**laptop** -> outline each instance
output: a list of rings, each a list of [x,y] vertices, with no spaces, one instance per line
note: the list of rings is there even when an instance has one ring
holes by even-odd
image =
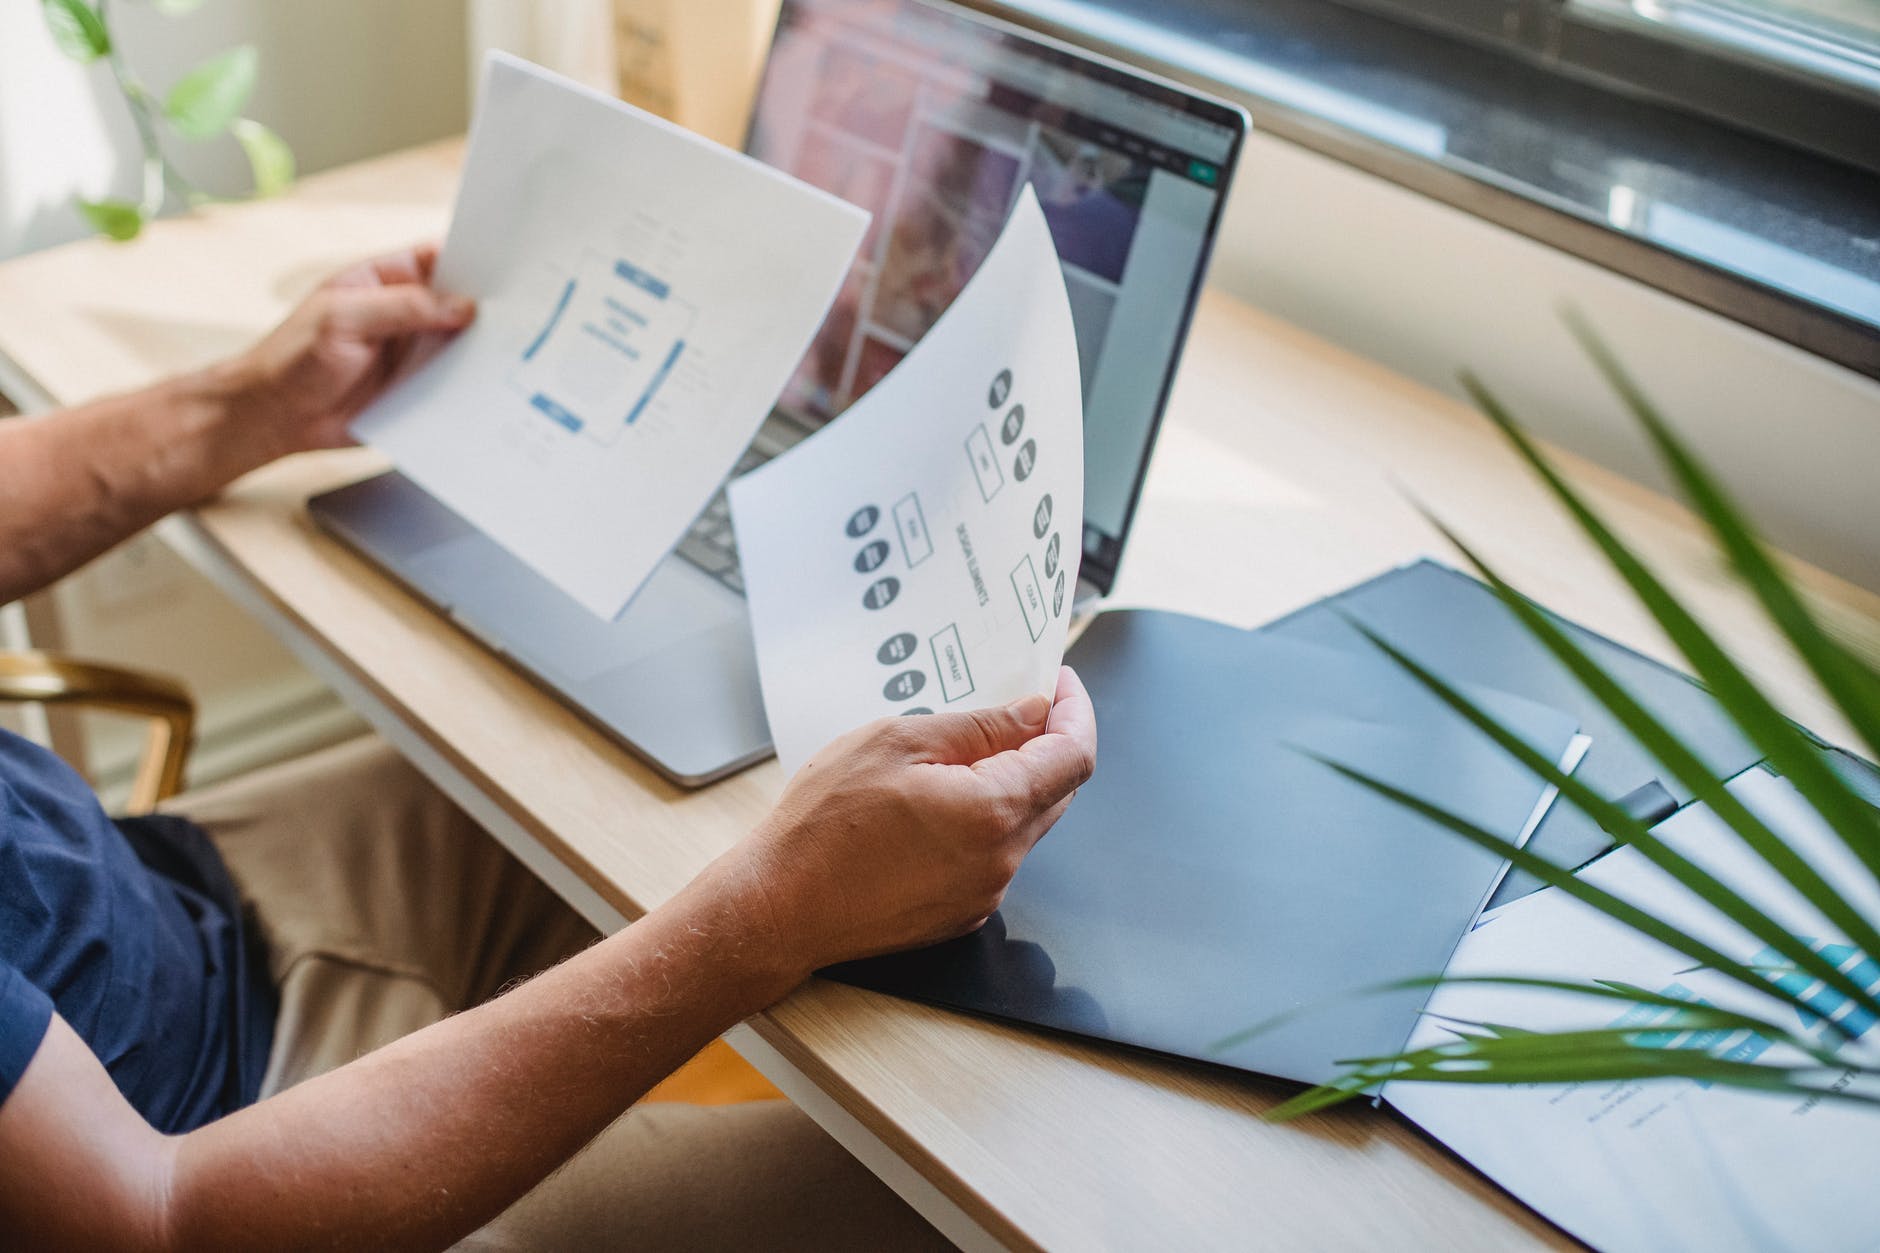
[[[1034,186],[1060,255],[1076,328],[1085,400],[1086,479],[1080,607],[1107,593],[1114,581],[1248,123],[1242,109],[953,4],[916,0],[783,0],[746,144],[747,153],[872,211],[874,219],[849,278],[799,369],[731,477],[786,451],[867,392],[932,325],[989,250],[1022,186]],[[698,787],[766,758],[771,750],[731,521],[722,489],[617,620],[600,621],[412,482],[391,471],[310,500],[312,518],[674,782]]]

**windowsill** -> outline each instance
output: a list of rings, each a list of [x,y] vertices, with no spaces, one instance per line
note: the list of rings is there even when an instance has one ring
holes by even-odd
[[[1880,379],[1880,177],[1671,109],[1637,101],[1467,43],[1317,0],[980,0],[978,7],[1142,64],[1237,100],[1252,112],[1255,126],[1737,321],[1867,376]],[[1258,194],[1258,171],[1248,170],[1245,194]]]

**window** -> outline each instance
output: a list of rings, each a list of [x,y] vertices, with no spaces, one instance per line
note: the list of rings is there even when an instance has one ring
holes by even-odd
[[[1257,131],[1299,145],[1611,270],[1880,380],[1880,0],[967,0],[974,4],[1225,94],[1250,109]]]
[[[1497,45],[1563,72],[1698,113],[1880,174],[1880,0],[1340,0],[1345,3]]]

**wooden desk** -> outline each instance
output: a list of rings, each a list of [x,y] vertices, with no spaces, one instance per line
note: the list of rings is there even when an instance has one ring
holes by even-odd
[[[1257,1117],[1284,1094],[1278,1085],[966,1018],[831,984],[814,983],[736,1032],[733,1044],[961,1244],[1057,1248],[1499,1248],[1565,1240],[1393,1115],[1358,1108],[1279,1128]],[[1396,485],[1429,502],[1542,599],[1615,636],[1662,656],[1662,642],[1483,423],[1453,403],[1214,293],[1203,304],[1114,601],[1174,608],[1250,626],[1387,567],[1444,549]],[[597,923],[614,928],[665,900],[760,817],[783,782],[773,761],[697,794],[675,790],[306,522],[307,495],[378,469],[378,458],[364,450],[299,458],[256,473],[214,504],[166,524],[166,536],[265,622],[437,782]],[[25,405],[44,406],[138,385],[241,347],[323,274],[349,258],[441,232],[458,152],[445,144],[309,179],[288,199],[161,224],[132,247],[87,243],[0,265],[0,377]],[[1570,461],[1583,481],[1803,720],[1830,734],[1839,727],[1716,569],[1683,511],[1650,493]],[[1849,634],[1875,639],[1880,599],[1804,568],[1799,577]],[[1233,995],[1234,971],[1221,971],[1222,996]]]

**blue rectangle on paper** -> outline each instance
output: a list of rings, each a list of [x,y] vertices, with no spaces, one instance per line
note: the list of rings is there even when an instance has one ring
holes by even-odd
[[[546,395],[537,392],[530,400],[532,406],[560,425],[573,432],[581,431],[583,424],[582,420]]]
[[[626,425],[632,425],[642,413],[678,360],[685,346],[685,340],[676,340],[666,358],[626,417]]]
[[[669,285],[637,267],[623,260],[617,260],[614,266],[614,270],[617,276],[631,283],[659,299],[665,299],[669,294]]]

